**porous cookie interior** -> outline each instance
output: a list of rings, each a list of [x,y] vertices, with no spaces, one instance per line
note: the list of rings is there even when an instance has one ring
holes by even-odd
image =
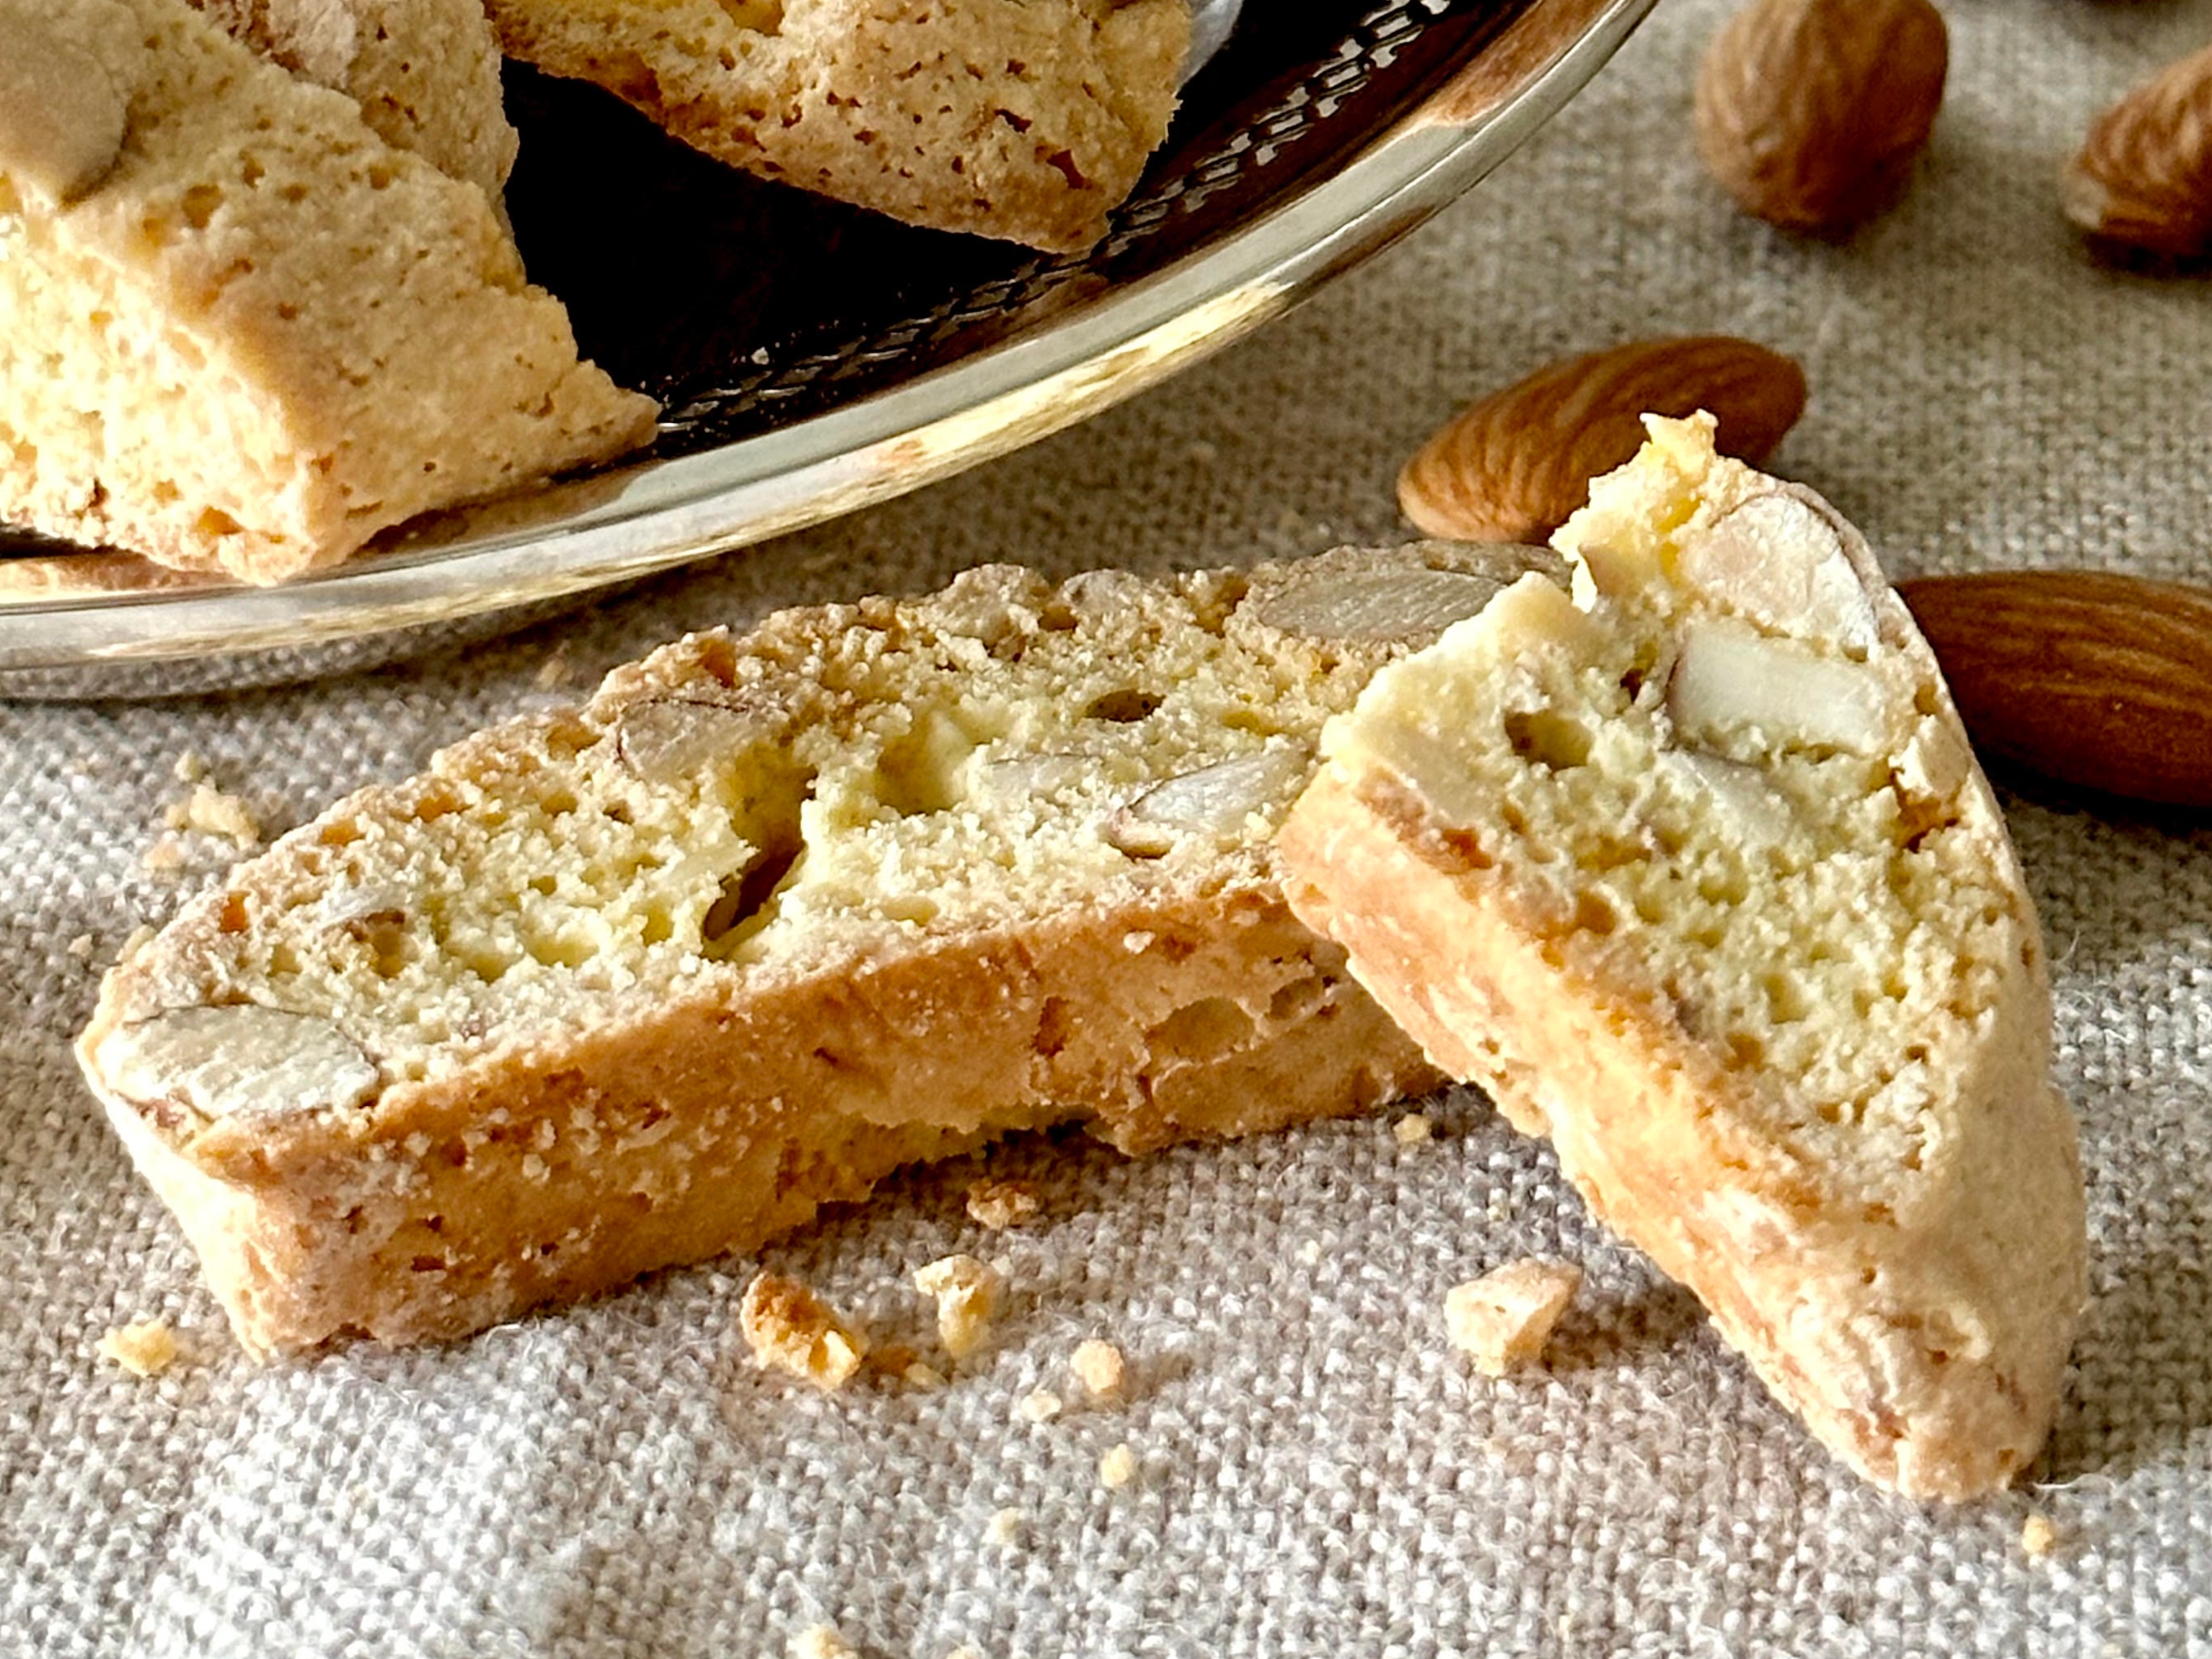
[[[726,975],[757,988],[861,965],[916,946],[1141,899],[1203,894],[1263,876],[1273,830],[1310,774],[1313,734],[1403,640],[1407,590],[1433,618],[1472,613],[1500,584],[1447,566],[1462,554],[1325,556],[1290,573],[1193,576],[1164,583],[1100,572],[1058,588],[1009,568],[975,572],[933,600],[784,614],[740,643],[720,633],[695,637],[615,674],[588,708],[491,732],[441,755],[423,778],[344,804],[285,842],[173,925],[161,947],[121,975],[125,1023],[174,1009],[244,1000],[332,1021],[373,1060],[386,1084],[436,1077],[502,1045],[587,1027],[602,1014]],[[1387,627],[1359,605],[1378,591],[1396,611]]]
[[[1425,820],[1448,827],[1442,855],[1500,877],[1502,897],[1554,960],[1621,992],[1730,1072],[1763,1136],[1836,1185],[1863,1192],[1873,1212],[1912,1188],[1942,1085],[1978,1040],[1976,1025],[2037,946],[2008,867],[1960,801],[1972,764],[1931,676],[1871,598],[1822,504],[1713,454],[1698,422],[1653,422],[1656,443],[1601,487],[1558,539],[1577,556],[1581,608],[1549,584],[1525,581],[1428,653],[1383,670],[1357,715],[1330,728],[1332,750],[1370,758],[1417,795]]]

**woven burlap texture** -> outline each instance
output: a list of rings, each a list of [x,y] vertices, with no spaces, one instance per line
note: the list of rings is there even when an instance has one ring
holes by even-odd
[[[1127,1162],[1076,1137],[1024,1142],[908,1178],[766,1255],[888,1334],[926,1329],[908,1270],[955,1249],[999,1262],[1012,1289],[997,1346],[935,1392],[861,1387],[823,1397],[754,1371],[732,1326],[750,1259],[665,1274],[629,1293],[431,1352],[355,1351],[263,1370],[237,1353],[173,1224],[135,1177],[75,1073],[67,1045],[124,938],[219,874],[228,846],[187,832],[180,872],[147,867],[187,750],[277,827],[364,783],[402,776],[472,726],[573,696],[606,667],[689,627],[748,621],[775,605],[930,587],[972,562],[1018,557],[1048,569],[1236,562],[1402,535],[1390,494],[1397,462],[1460,403],[1559,354],[1662,331],[1741,331],[1802,359],[1813,401],[1775,460],[1862,524],[1893,572],[2070,564],[2212,580],[2212,295],[2204,278],[2100,265],[2057,216],[2053,172],[2094,113],[2152,68],[2212,37],[2212,4],[1949,0],[1954,78],[1934,147],[1899,210],[1844,243],[1795,240],[1739,216],[1698,167],[1688,135],[1692,72],[1723,4],[1668,0],[1595,83],[1470,198],[1260,337],[1072,434],[896,504],[684,574],[487,648],[307,688],[172,704],[0,708],[0,1651],[51,1656],[781,1655],[806,1626],[829,1622],[870,1659],[1081,1656],[2174,1655],[2212,1647],[2212,837],[2186,823],[2023,793],[2005,800],[2052,943],[2058,1080],[2080,1112],[2090,1193],[2094,1296],[2053,1445],[2019,1491],[1955,1510],[1916,1508],[1856,1482],[1775,1407],[1681,1292],[1589,1221],[1550,1159],[1464,1090],[1429,1103],[1436,1138],[1401,1146],[1386,1118]],[[1499,1382],[1476,1377],[1443,1341],[1445,1289],[1529,1253],[1581,1262],[1589,1278],[1543,1370]],[[185,1359],[143,1382],[96,1357],[109,1327],[156,1316],[181,1330]],[[1042,1218],[996,1235],[965,1218],[962,1190],[983,1170],[1034,1180]],[[1115,1340],[1131,1358],[1126,1402],[1087,1404],[1067,1360],[1085,1336]],[[1070,1402],[1042,1425],[1015,1410],[1039,1386]],[[1126,1443],[1137,1476],[1109,1490],[1099,1459]],[[2022,1549],[2031,1513],[2056,1529],[2047,1553]]]

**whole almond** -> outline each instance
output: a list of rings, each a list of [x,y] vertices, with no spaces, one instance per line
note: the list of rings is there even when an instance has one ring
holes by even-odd
[[[1680,417],[1705,409],[1718,419],[1717,443],[1724,453],[1756,463],[1772,449],[1801,415],[1808,392],[1803,372],[1791,359],[1753,343],[1725,335],[1654,339],[1557,362],[1468,408],[1431,437],[1403,467],[1398,483],[1399,502],[1407,517],[1430,535],[1468,541],[1540,542],[1583,503],[1590,479],[1629,460],[1644,439],[1639,416],[1648,413]]]
[[[1696,84],[1694,117],[1698,147],[1709,168],[1746,211],[1784,228],[1817,232],[1841,230],[1873,215],[1892,201],[1929,137],[1942,98],[1948,67],[1948,33],[1941,15],[1928,0],[1753,0],[1717,33],[1705,57]]]
[[[1980,750],[2067,784],[2135,799],[2193,807],[2212,806],[2212,592],[2102,572],[2011,572],[1913,580],[1898,587],[1938,658],[1972,739]]]
[[[2167,66],[2110,109],[2093,125],[2083,146],[2061,173],[2062,202],[2069,218],[2099,238],[2157,252],[2184,256],[2212,252],[2212,46]]]

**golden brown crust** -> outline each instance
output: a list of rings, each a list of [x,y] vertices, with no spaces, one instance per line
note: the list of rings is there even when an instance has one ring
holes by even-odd
[[[1051,251],[1079,251],[1096,241],[1166,132],[1191,26],[1184,0],[492,0],[491,15],[507,53],[557,75],[591,81],[616,93],[690,144],[733,166],[927,227],[1001,237]]]
[[[1057,587],[1008,568],[976,571],[933,599],[781,613],[746,638],[701,635],[616,672],[586,709],[517,721],[457,744],[416,780],[347,799],[239,870],[111,974],[78,1053],[136,1161],[179,1216],[246,1346],[262,1354],[356,1333],[408,1342],[462,1334],[543,1303],[596,1294],[653,1268],[755,1246],[912,1162],[962,1151],[1006,1132],[1076,1120],[1127,1152],[1359,1110],[1437,1081],[1434,1069],[1345,974],[1341,952],[1291,918],[1275,884],[1267,836],[1310,770],[1311,736],[1379,664],[1498,591],[1484,553],[1419,548],[1157,581],[1095,572]],[[1163,788],[1298,756],[1227,813],[1168,817],[1165,851],[1116,851],[1117,820]],[[707,919],[750,865],[742,836],[788,811],[808,840],[744,945]],[[996,738],[928,778],[926,710],[957,704]],[[773,800],[788,759],[814,769],[809,798]],[[1010,775],[1043,793],[1010,804],[997,792]]]

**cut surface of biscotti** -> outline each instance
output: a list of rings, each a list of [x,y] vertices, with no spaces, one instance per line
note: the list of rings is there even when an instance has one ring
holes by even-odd
[[[170,566],[268,583],[341,561],[382,530],[426,511],[498,494],[632,448],[650,436],[653,406],[580,361],[564,311],[525,281],[517,253],[483,193],[380,139],[352,102],[264,60],[181,0],[76,0],[65,9],[0,1],[0,519],[75,541],[123,547]]]
[[[1711,418],[1648,422],[1652,438],[1554,538],[1576,562],[1576,596],[1526,580],[1431,649],[1380,672],[1351,714],[1328,726],[1324,765],[1281,832],[1287,893],[1297,913],[1347,947],[1354,972],[1445,1070],[1485,1085],[1519,1128],[1547,1136],[1591,1207],[1703,1297],[1718,1328],[1827,1445],[1869,1478],[1918,1497],[1964,1498],[2002,1485],[2033,1455],[2048,1430],[2085,1288],[2084,1200],[2070,1112],[2049,1080],[2051,1010],[2039,927],[2001,817],[1928,649],[1856,532],[1817,496],[1714,454]]]
[[[702,634],[616,672],[583,709],[497,727],[443,752],[422,777],[348,799],[239,869],[110,975],[79,1054],[139,1166],[179,1216],[245,1345],[262,1352],[356,1332],[404,1341],[466,1334],[544,1301],[596,1293],[653,1268],[755,1246],[908,1163],[963,1151],[1003,1133],[1078,1119],[1126,1152],[1353,1111],[1436,1079],[1411,1042],[1342,975],[1340,953],[1289,915],[1273,876],[1271,831],[1310,773],[1319,728],[1385,659],[1477,608],[1540,554],[1418,547],[1155,581],[1099,571],[1056,586],[1010,567],[985,568],[932,598],[780,613],[746,637]]]
[[[591,81],[614,92],[690,145],[738,167],[920,225],[1004,238],[1048,250],[1079,250],[1093,244],[1167,132],[1191,27],[1185,0],[491,0],[490,13],[506,52],[556,75]]]
[[[495,200],[500,198],[517,155],[519,138],[504,114],[499,52],[482,0],[191,0],[232,33],[302,78],[346,94],[356,103],[367,125],[393,147],[416,152],[448,175],[476,185]]]

